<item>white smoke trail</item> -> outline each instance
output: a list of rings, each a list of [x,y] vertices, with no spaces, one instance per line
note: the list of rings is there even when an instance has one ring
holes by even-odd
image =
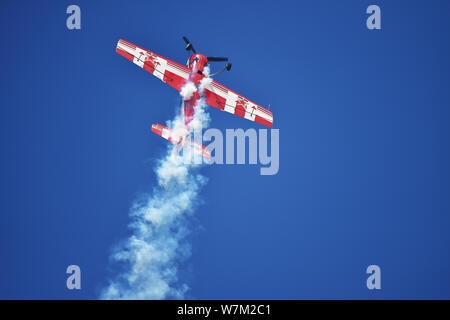
[[[111,281],[101,294],[101,299],[183,299],[189,287],[185,284],[181,283],[178,274],[180,264],[190,256],[190,246],[186,239],[189,232],[188,220],[199,201],[199,191],[206,182],[206,178],[198,173],[198,165],[184,163],[183,158],[174,151],[174,145],[168,144],[167,154],[159,162],[155,169],[158,184],[154,189],[152,194],[146,194],[134,202],[130,211],[132,235],[116,249],[111,259],[123,264],[124,271]],[[196,108],[192,128],[198,129],[205,128],[209,122],[209,116],[204,110],[204,102],[200,101]],[[177,118],[169,122],[168,126],[177,134],[184,135],[187,131],[183,119]],[[187,83],[180,93],[185,100],[189,99],[197,88],[191,83]],[[204,84],[199,90],[203,90]]]

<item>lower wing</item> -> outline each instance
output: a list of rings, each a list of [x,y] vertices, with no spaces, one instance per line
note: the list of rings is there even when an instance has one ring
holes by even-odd
[[[272,112],[236,93],[213,80],[210,84],[205,87],[204,94],[206,97],[206,103],[211,106],[261,124],[272,128],[273,120],[273,116]]]

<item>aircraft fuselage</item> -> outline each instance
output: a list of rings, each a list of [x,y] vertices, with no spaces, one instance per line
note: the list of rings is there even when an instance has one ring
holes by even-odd
[[[188,63],[188,67],[190,70],[189,81],[193,83],[198,87],[200,84],[203,78],[205,78],[204,71],[208,63],[208,59],[204,55],[200,54],[193,54],[189,59]],[[199,90],[196,90],[192,96],[189,100],[184,100],[182,103],[182,110],[184,117],[185,125],[188,127],[194,116],[195,108],[197,104],[199,99],[201,98]]]

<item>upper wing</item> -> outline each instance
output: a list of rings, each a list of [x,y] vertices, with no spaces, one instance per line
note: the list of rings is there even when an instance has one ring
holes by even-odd
[[[273,116],[272,112],[236,93],[232,91],[220,84],[214,81],[205,87],[204,94],[206,97],[206,103],[209,105],[234,114],[247,119],[264,125],[272,128],[273,120]]]
[[[116,52],[120,54],[137,65],[151,73],[164,82],[170,85],[180,91],[182,87],[189,78],[190,69],[170,60],[162,57],[150,51],[144,49],[124,40],[120,39],[117,44]],[[272,112],[243,97],[214,81],[212,81],[204,90],[207,104],[220,109],[259,123],[272,128],[273,118]]]
[[[146,70],[164,82],[170,85],[180,91],[181,88],[189,77],[189,69],[177,63],[162,57],[150,51],[146,50],[124,40],[120,39],[117,44],[116,52],[120,54],[137,65]]]

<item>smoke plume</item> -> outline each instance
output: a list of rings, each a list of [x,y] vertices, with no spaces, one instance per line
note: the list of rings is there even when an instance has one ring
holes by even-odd
[[[199,192],[206,182],[206,178],[199,173],[199,165],[185,163],[182,156],[175,151],[176,147],[169,143],[165,155],[159,159],[155,168],[157,183],[151,193],[143,195],[134,201],[131,207],[130,214],[131,222],[129,226],[132,234],[114,250],[111,259],[122,268],[122,272],[117,275],[101,293],[101,299],[183,299],[189,288],[179,277],[179,267],[191,255],[191,248],[186,239],[190,232],[189,219],[199,202]],[[197,105],[195,114],[189,130],[196,130],[207,127],[209,120],[208,114],[204,110],[204,101],[200,100]],[[178,117],[168,123],[168,127],[173,129],[174,134],[184,135],[187,131],[183,119]],[[197,88],[190,81],[183,88],[180,93],[184,99],[188,101]],[[205,86],[204,82],[198,89],[202,91]]]

